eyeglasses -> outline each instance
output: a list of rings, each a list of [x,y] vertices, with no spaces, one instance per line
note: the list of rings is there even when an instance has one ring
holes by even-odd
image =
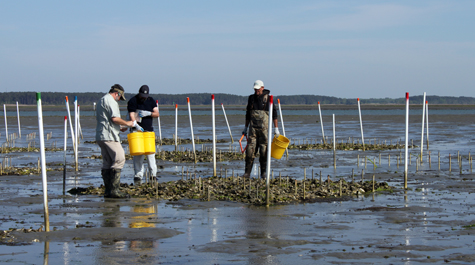
[[[117,92],[119,97],[121,97],[121,93],[119,92]]]

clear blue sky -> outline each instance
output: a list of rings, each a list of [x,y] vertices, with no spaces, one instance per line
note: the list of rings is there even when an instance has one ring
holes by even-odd
[[[475,0],[442,1],[433,0],[389,1],[135,1],[20,1],[0,0],[0,92],[15,91],[29,91],[106,92],[114,82],[123,85],[127,92],[136,93],[141,85],[148,84],[152,93],[226,93],[244,95],[253,93],[252,84],[257,79],[261,79],[273,95],[311,94],[349,98],[393,98],[404,97],[406,92],[415,95],[466,96],[475,97]]]

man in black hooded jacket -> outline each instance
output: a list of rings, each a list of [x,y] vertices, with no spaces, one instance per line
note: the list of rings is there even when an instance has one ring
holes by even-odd
[[[246,116],[245,127],[242,133],[244,135],[248,135],[248,143],[246,151],[245,166],[245,172],[243,177],[249,178],[251,173],[252,167],[258,151],[259,153],[259,159],[261,170],[261,178],[266,178],[267,155],[268,133],[269,111],[269,90],[264,89],[264,83],[260,80],[255,80],[254,87],[255,93],[249,96],[246,111]],[[277,136],[280,134],[278,129],[277,120],[277,112],[274,104],[273,111],[273,117],[274,131]],[[249,135],[248,132],[248,127],[249,129]]]

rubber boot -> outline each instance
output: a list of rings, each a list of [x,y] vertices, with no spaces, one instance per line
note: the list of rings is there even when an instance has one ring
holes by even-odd
[[[253,163],[252,161],[248,161],[248,159],[246,159],[245,168],[245,172],[242,177],[245,178],[250,178],[252,169]]]
[[[103,180],[105,189],[104,193],[104,197],[110,197],[111,192],[110,171],[112,170],[108,169],[103,169],[102,168],[101,173]]]
[[[267,175],[266,171],[267,165],[266,167],[267,163],[262,164],[261,162],[261,177],[262,179],[266,179]]]
[[[261,152],[262,154],[263,155],[259,157],[260,169],[260,177],[263,179],[265,179],[267,175],[266,176],[267,164],[267,152],[265,151],[266,152]]]
[[[110,174],[110,179],[111,179],[110,183],[111,187],[110,197],[108,198],[130,198],[130,195],[120,191],[120,180],[121,170],[119,169],[111,169]]]

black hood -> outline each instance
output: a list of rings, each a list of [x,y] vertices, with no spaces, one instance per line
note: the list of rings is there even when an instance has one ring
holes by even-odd
[[[265,89],[264,88],[263,93],[261,96],[263,95],[267,95],[270,94],[270,90]]]

